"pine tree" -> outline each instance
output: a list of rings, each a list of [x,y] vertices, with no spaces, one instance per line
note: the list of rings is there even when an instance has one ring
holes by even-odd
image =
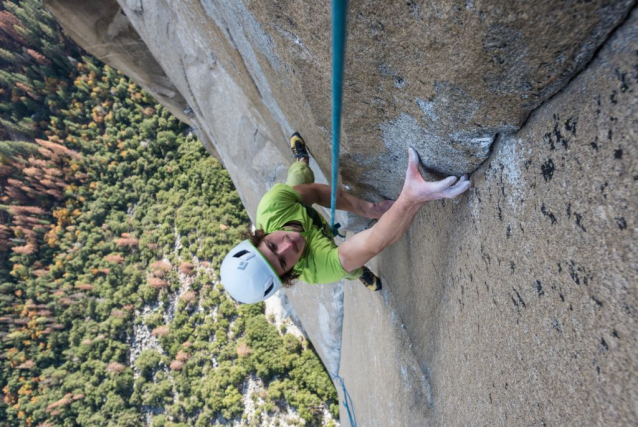
[[[8,50],[1,48],[0,49],[0,60],[10,64],[16,64],[20,62],[21,60],[20,56],[19,56]]]
[[[16,156],[20,156],[24,157],[38,153],[38,145],[26,142],[16,141],[0,141],[0,159],[5,158],[11,158]]]

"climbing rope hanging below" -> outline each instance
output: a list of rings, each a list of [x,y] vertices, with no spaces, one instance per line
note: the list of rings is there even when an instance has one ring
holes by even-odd
[[[332,0],[332,17],[333,21],[332,30],[332,45],[333,49],[332,62],[332,137],[333,141],[332,150],[331,201],[331,216],[330,225],[334,236],[338,235],[339,224],[335,224],[335,216],[337,193],[339,162],[340,142],[343,75],[346,39],[346,24],[347,18],[348,0]]]
[[[342,377],[341,378],[338,374],[334,374],[329,372],[329,373],[332,378],[336,382],[341,386],[343,394],[343,399],[342,403],[347,411],[350,423],[350,427],[357,427],[356,416],[354,412],[354,404],[345,386],[345,383]]]

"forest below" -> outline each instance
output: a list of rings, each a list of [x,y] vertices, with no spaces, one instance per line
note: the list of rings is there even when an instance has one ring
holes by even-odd
[[[236,422],[259,426],[273,418],[276,425],[332,425],[338,416],[337,395],[329,376],[309,342],[273,325],[265,314],[264,304],[240,305],[227,296],[218,280],[218,269],[225,253],[240,241],[250,222],[227,172],[204,148],[193,132],[124,75],[89,56],[64,35],[39,0],[3,1],[0,10],[0,365],[0,426],[203,426]],[[250,380],[264,385],[250,395],[250,412],[243,396]]]

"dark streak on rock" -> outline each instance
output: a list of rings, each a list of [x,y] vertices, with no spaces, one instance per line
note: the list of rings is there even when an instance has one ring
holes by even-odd
[[[577,285],[581,285],[581,279],[578,273],[582,274],[582,280],[583,284],[588,285],[589,283],[590,277],[586,270],[581,266],[577,265],[572,259],[567,263],[569,272],[571,278]]]
[[[511,235],[511,225],[508,224],[506,231],[506,238],[509,238]]]
[[[541,213],[546,216],[551,220],[551,224],[554,225],[557,221],[557,220],[555,216],[552,212],[548,211],[543,203],[541,207]]]
[[[578,285],[580,285],[580,279],[577,273],[576,272],[575,265],[573,261],[572,260],[570,264],[568,264],[569,272],[571,279]]]
[[[553,130],[553,134],[556,139],[556,142],[561,143],[566,150],[568,147],[568,142],[563,136],[560,131],[558,122],[556,123]],[[554,118],[557,118],[556,114]]]
[[[629,84],[627,82],[627,72],[621,72],[619,68],[614,69],[616,76],[621,83],[620,89],[621,93],[622,93],[626,92],[629,88]]]
[[[619,160],[622,159],[623,153],[623,151],[621,147],[618,148],[618,149],[614,151],[614,158]]]
[[[616,217],[615,219],[619,228],[619,229],[624,230],[627,228],[627,224],[625,218],[623,217]]]
[[[600,108],[601,104],[601,98],[599,94],[597,97],[597,104],[598,108],[596,109],[596,113],[597,115],[600,114],[601,110]]]
[[[551,158],[550,158],[542,165],[541,166],[541,171],[545,182],[547,182],[551,180],[555,171],[555,167],[553,162]]]
[[[591,299],[595,302],[598,307],[603,307],[603,302],[594,297],[595,296],[590,295]]]
[[[486,265],[486,269],[489,273],[489,266],[491,263],[491,259],[489,255],[489,254],[486,253],[482,244],[481,245],[481,256]]]
[[[516,289],[512,288],[513,290],[516,294],[519,301],[523,308],[526,308],[526,304],[522,298],[519,293]]]
[[[550,131],[544,135],[544,141],[550,144],[550,149],[551,151],[555,150],[555,145]]]
[[[601,351],[602,353],[606,353],[609,349],[609,347],[604,338],[601,337]]]
[[[520,309],[519,304],[514,298],[514,297],[510,295],[511,299],[517,310],[520,314]]]
[[[623,308],[628,315],[631,315],[633,311],[633,306],[630,305],[626,303],[623,303]]]
[[[560,327],[560,325],[557,319],[555,318],[553,318],[551,324],[552,322],[552,328],[556,330],[559,334],[563,332],[562,331]]]
[[[576,133],[577,127],[577,119],[573,117],[570,117],[565,123],[565,130],[569,132],[573,135],[577,134]]]
[[[538,294],[539,298],[544,295],[544,292],[540,280],[536,280],[536,290]]]
[[[582,218],[581,214],[575,213],[574,214],[576,218],[576,225],[579,227],[585,232],[587,231],[585,227],[584,227],[581,222]]]

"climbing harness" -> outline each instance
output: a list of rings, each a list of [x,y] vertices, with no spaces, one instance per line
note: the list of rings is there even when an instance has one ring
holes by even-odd
[[[343,393],[344,399],[342,403],[347,411],[351,427],[357,427],[356,417],[354,411],[354,405],[350,396],[345,386],[344,380],[337,374],[333,374],[329,372],[332,378],[338,382],[342,389]]]
[[[337,193],[339,161],[342,99],[343,75],[346,37],[346,27],[348,0],[332,0],[332,7],[333,26],[332,31],[333,61],[332,72],[332,135],[333,139],[332,154],[331,213],[330,225],[334,236],[346,237],[338,233],[339,224],[334,225],[335,216]]]

